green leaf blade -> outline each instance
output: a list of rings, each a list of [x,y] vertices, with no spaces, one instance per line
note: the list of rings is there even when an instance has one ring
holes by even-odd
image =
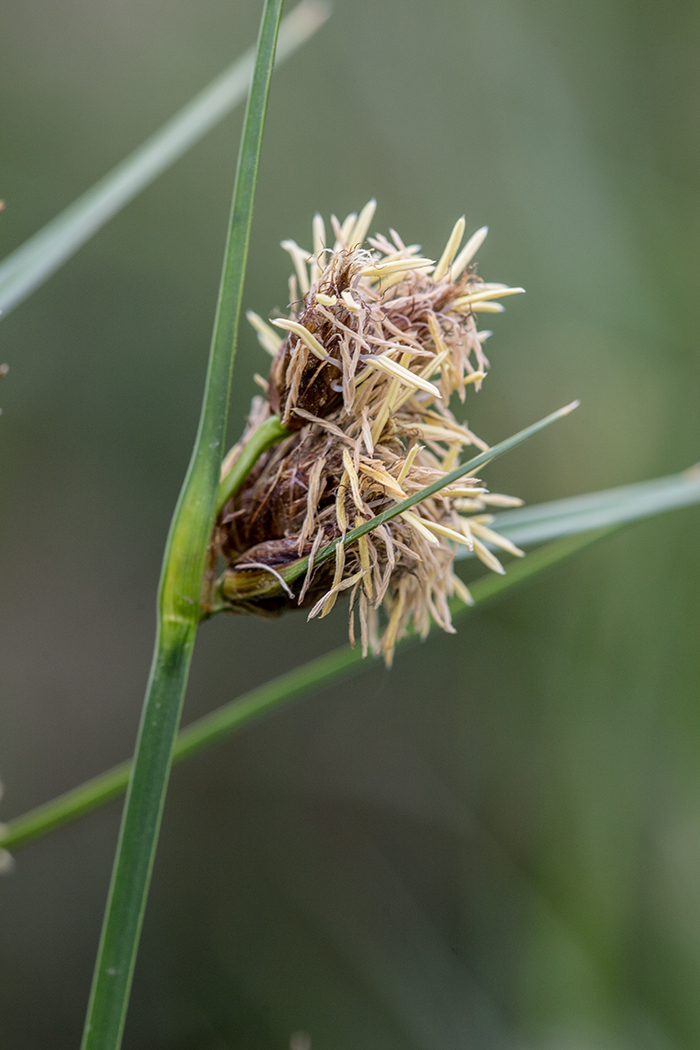
[[[247,95],[255,60],[255,49],[251,48],[139,147],[87,191],[0,263],[0,312],[5,316],[43,283],[105,224],[194,145]],[[329,7],[321,0],[303,0],[281,24],[276,61],[281,63],[316,32],[330,15]]]
[[[192,456],[169,530],[159,590],[157,636],[152,667],[144,702],[83,1035],[82,1050],[118,1050],[122,1036],[173,754],[199,620],[202,580],[215,507],[250,232],[256,179],[283,0],[265,0],[252,83],[246,111],[200,420]]]
[[[567,416],[578,407],[579,401],[574,401],[495,445],[446,474],[441,478],[359,526],[349,531],[343,536],[321,548],[314,560],[314,565],[318,566],[331,557],[340,543],[348,545],[445,488],[466,476],[473,475],[476,470],[514,448],[557,421]],[[306,557],[294,562],[288,569],[282,570],[281,574],[287,583],[294,581],[306,572],[310,560]]]
[[[342,680],[376,664],[375,658],[363,661],[360,649],[346,645],[270,681],[198,720],[179,733],[173,753],[173,761],[177,763],[224,739],[254,721],[317,689]],[[110,801],[126,788],[131,763],[126,762],[10,822],[0,843],[3,848],[16,849],[55,830]],[[507,594],[512,590],[584,549],[613,530],[606,529],[567,538],[547,545],[525,559],[512,564],[506,576],[490,574],[470,585],[475,605],[469,607],[455,600],[451,605],[452,615],[457,618]],[[398,642],[399,651],[419,643],[416,635]]]
[[[594,529],[617,526],[646,518],[664,512],[700,503],[700,468],[694,467],[684,472],[637,484],[500,513],[494,516],[493,528],[518,546],[527,546]]]

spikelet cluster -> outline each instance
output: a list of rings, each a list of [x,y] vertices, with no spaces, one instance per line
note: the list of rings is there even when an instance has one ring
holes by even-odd
[[[333,215],[330,241],[320,215],[313,220],[313,251],[283,241],[295,267],[290,282],[290,315],[265,322],[255,314],[248,314],[262,345],[273,357],[268,380],[259,379],[266,397],[254,399],[246,434],[224,463],[224,475],[256,429],[276,412],[291,435],[262,456],[238,493],[224,508],[217,528],[217,549],[227,563],[221,592],[232,610],[266,613],[303,605],[312,617],[328,615],[342,592],[349,593],[351,642],[358,622],[363,651],[381,652],[390,665],[396,642],[410,627],[425,637],[432,621],[452,633],[448,600],[454,595],[469,603],[470,593],[452,569],[457,547],[466,547],[493,571],[504,572],[494,547],[518,556],[523,553],[490,529],[490,508],[519,505],[520,500],[491,493],[473,476],[451,485],[351,544],[337,546],[334,559],[314,568],[314,556],[322,546],[457,468],[465,450],[489,448],[449,408],[454,394],[464,404],[468,387],[478,392],[489,369],[483,346],[490,333],[478,330],[477,315],[503,311],[500,299],[523,290],[478,279],[472,261],[487,232],[482,228],[461,248],[466,223],[459,219],[438,262],[422,256],[418,245],[405,245],[396,232],[366,238],[376,205],[372,202],[340,223]],[[280,570],[302,556],[311,556],[307,573],[294,590],[281,580]],[[256,597],[253,570],[279,578],[277,593]]]

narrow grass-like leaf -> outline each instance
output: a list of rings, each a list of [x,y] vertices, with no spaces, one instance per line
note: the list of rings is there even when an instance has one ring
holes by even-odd
[[[221,740],[261,717],[318,688],[348,677],[377,664],[373,659],[363,661],[360,649],[347,645],[309,662],[257,688],[191,724],[179,733],[173,752],[173,761],[178,762]],[[112,800],[126,789],[131,762],[125,762],[74,789],[10,822],[1,841],[2,848],[16,849],[70,822]],[[535,576],[559,563],[593,543],[612,530],[598,530],[586,534],[567,538],[545,546],[525,559],[514,563],[505,576],[490,574],[469,585],[475,605],[468,607],[456,600],[450,604],[454,618],[462,616],[511,591]],[[397,648],[403,649],[418,642],[413,636],[399,642]]]
[[[317,566],[332,557],[339,542],[348,545],[408,510],[412,507],[466,476],[474,473],[477,469],[514,448],[558,420],[568,415],[580,404],[577,400],[544,418],[469,460],[441,478],[359,526],[347,532],[343,537],[333,541],[320,549],[313,563]],[[309,560],[307,556],[294,562],[289,568],[281,570],[280,574],[288,584],[307,572]],[[271,591],[280,585],[273,580],[269,587]]]
[[[283,0],[265,0],[252,83],[245,117],[202,409],[194,449],[168,536],[159,589],[157,637],[126,800],[82,1043],[83,1050],[119,1050],[172,758],[200,614],[200,593],[208,543],[212,527],[228,408],[228,404],[263,129]]]
[[[186,152],[247,95],[254,64],[255,50],[250,49],[138,148],[87,191],[0,263],[0,310],[5,315],[45,281],[110,219]],[[285,18],[280,28],[276,62],[281,62],[312,36],[328,17],[330,8],[321,0],[304,0]]]
[[[494,516],[493,528],[519,546],[526,546],[591,529],[617,525],[651,516],[666,511],[700,502],[700,467],[693,467],[681,473],[636,484],[534,506],[499,513]]]
[[[552,543],[510,566],[506,576],[489,575],[471,585],[476,607],[487,600],[508,593],[510,589],[581,549],[617,526],[655,514],[700,502],[700,476],[697,467],[686,472],[646,482],[498,514],[496,524],[500,532],[519,543],[541,543],[557,528],[556,535],[572,537],[557,544]],[[177,762],[240,728],[249,722],[309,691],[361,668],[360,653],[347,646],[283,675],[194,723],[178,736],[173,755]],[[110,801],[125,790],[131,764],[126,762],[10,822],[1,841],[3,847],[15,849]],[[594,513],[600,525],[595,532],[581,532]],[[530,530],[521,534],[515,530],[521,526]],[[506,528],[503,519],[513,524]]]

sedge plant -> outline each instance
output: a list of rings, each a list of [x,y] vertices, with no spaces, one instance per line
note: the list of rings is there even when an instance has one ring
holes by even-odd
[[[263,130],[278,33],[285,56],[319,28],[328,14],[322,5],[305,0],[281,27],[282,0],[265,0],[257,48],[95,187],[0,265],[0,305],[5,312],[18,305],[113,215],[202,136],[242,95],[251,76],[202,408],[193,452],[168,534],[159,589],[155,650],[133,759],[4,826],[2,857],[127,791],[124,811],[84,1032],[83,1050],[115,1050],[120,1044],[171,766],[318,687],[360,671],[368,651],[387,660],[425,635],[432,620],[451,631],[453,620],[516,587],[633,520],[700,501],[698,471],[531,508],[490,494],[474,472],[565,416],[576,406],[568,405],[492,448],[459,425],[447,407],[451,395],[482,383],[487,364],[473,316],[518,289],[483,284],[468,267],[475,241],[467,242],[459,269],[460,222],[437,264],[395,239],[375,238],[367,251],[358,215],[336,225],[334,247],[316,221],[313,253],[288,244],[296,270],[291,317],[253,322],[273,358],[262,407],[254,407],[245,436],[222,464],[229,398]],[[276,611],[308,600],[312,615],[327,615],[345,590],[352,611],[359,609],[362,645],[347,645],[260,687],[178,732],[192,654],[200,622],[219,612]],[[306,494],[299,512],[261,540],[247,519],[292,470]],[[466,588],[459,574],[458,556],[476,556],[494,572]],[[499,547],[519,556],[532,544],[539,548],[504,571],[493,551]],[[480,453],[460,463],[462,449],[475,443]]]

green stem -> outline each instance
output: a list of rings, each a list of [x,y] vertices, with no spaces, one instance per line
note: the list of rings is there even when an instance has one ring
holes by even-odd
[[[196,633],[196,624],[172,625],[159,632],[121,829],[87,1014],[82,1046],[87,1050],[105,1050],[120,1047],[148,888],[151,876],[171,760],[172,744],[177,732]]]
[[[282,426],[279,415],[273,415],[257,428],[243,447],[240,454],[229,471],[219,484],[216,503],[216,514],[220,513],[224,505],[238,489],[261,455],[272,446],[291,433]]]
[[[116,1050],[120,1046],[141,928],[176,737],[200,613],[200,592],[208,543],[213,522],[241,300],[262,134],[283,0],[266,0],[259,34],[256,64],[245,118],[200,421],[192,457],[173,518],[165,552],[159,592],[157,637],[116,855],[84,1031],[82,1050]]]
[[[177,763],[312,690],[347,677],[367,667],[375,666],[374,661],[363,662],[359,650],[344,646],[268,682],[191,724],[178,735],[172,759]],[[112,800],[126,789],[131,762],[125,762],[61,796],[11,821],[7,826],[1,844],[3,848],[16,849],[51,832]],[[492,574],[476,581],[471,587],[476,608],[502,596],[539,573],[557,564],[614,530],[607,528],[572,536],[550,543],[510,566],[506,576]],[[469,607],[455,603],[453,610],[455,617],[471,611]],[[416,639],[408,638],[400,642],[397,648],[405,648]]]

